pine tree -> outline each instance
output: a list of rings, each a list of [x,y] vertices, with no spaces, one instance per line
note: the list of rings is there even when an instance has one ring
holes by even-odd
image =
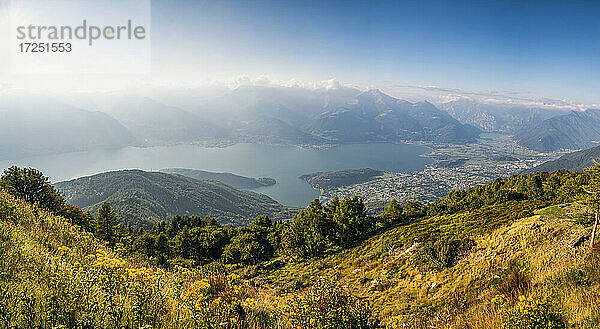
[[[161,232],[156,238],[155,240],[154,247],[159,264],[165,265],[166,264],[166,260],[168,259],[170,255],[169,250],[169,242],[168,238],[164,232]]]
[[[117,235],[119,227],[120,219],[112,209],[109,202],[103,202],[99,210],[98,215],[96,219],[96,226],[95,233],[98,238],[107,241],[110,245],[114,245],[116,242]]]
[[[402,222],[404,218],[403,213],[403,209],[399,202],[394,198],[393,198],[390,203],[385,209],[382,215],[382,216],[388,223],[389,224],[394,224]]]

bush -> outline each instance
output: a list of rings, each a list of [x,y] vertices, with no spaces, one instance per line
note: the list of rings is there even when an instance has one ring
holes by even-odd
[[[550,299],[546,297],[539,299],[520,296],[518,302],[511,306],[508,300],[502,296],[496,300],[500,305],[504,321],[504,328],[509,329],[561,329],[565,327],[561,314],[555,311]]]
[[[475,244],[474,240],[467,238],[460,239],[444,237],[445,238],[439,238],[435,240],[426,242],[419,250],[416,256],[417,263],[429,265],[440,270],[454,266],[456,262],[460,259],[461,255],[469,251]]]
[[[504,269],[495,274],[497,278],[490,282],[495,285],[495,289],[502,295],[515,302],[521,296],[525,295],[529,292],[531,285],[527,272],[527,267],[519,262],[513,261]]]
[[[184,291],[182,299],[189,309],[192,315],[194,328],[268,328],[273,327],[276,319],[264,309],[256,306],[256,302],[254,298],[250,296],[247,287],[240,281],[238,276],[234,274],[228,275],[211,275],[195,282]]]
[[[351,294],[348,289],[324,278],[320,278],[307,292],[298,296],[294,296],[288,301],[287,306],[284,311],[284,315],[288,320],[291,327],[296,328],[344,328],[351,329],[374,328],[376,324],[373,321],[372,309],[368,302]]]

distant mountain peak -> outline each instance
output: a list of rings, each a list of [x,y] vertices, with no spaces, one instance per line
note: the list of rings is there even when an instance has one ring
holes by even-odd
[[[528,148],[542,152],[550,152],[562,149],[569,149],[573,150],[589,148],[595,146],[597,141],[600,141],[600,111],[591,109],[584,111],[570,111],[569,113],[549,118],[538,123],[534,126],[519,132],[516,137],[519,144]]]
[[[397,103],[398,99],[384,93],[379,89],[373,89],[363,92],[356,96],[356,98],[359,102],[362,101],[369,101],[373,102],[377,104],[388,104]]]

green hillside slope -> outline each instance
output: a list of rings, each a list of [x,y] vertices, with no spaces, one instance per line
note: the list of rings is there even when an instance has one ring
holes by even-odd
[[[225,224],[242,225],[257,216],[265,214],[274,219],[292,218],[295,209],[281,205],[267,196],[249,191],[241,191],[221,183],[213,181],[201,181],[179,175],[157,172],[147,172],[139,170],[123,170],[103,173],[55,184],[57,188],[65,197],[67,201],[95,214],[103,201],[109,201],[113,209],[124,219],[132,224],[140,223],[148,227],[159,220],[166,220],[175,215],[194,215],[203,216],[209,214]]]
[[[171,328],[266,328],[274,326],[275,319],[266,312],[264,307],[256,302],[259,298],[256,290],[233,275],[227,275],[227,270],[223,266],[197,270],[179,268],[168,271],[161,268],[149,266],[144,260],[134,259],[120,246],[110,248],[91,234],[59,217],[12,197],[0,189],[0,328]]]
[[[581,171],[585,168],[593,166],[597,163],[600,163],[600,146],[599,146],[588,149],[574,152],[566,154],[555,160],[548,161],[527,171],[528,172],[551,172],[563,169],[573,171]]]
[[[301,175],[299,178],[309,183],[313,188],[328,189],[332,189],[345,186],[362,183],[370,180],[375,177],[383,175],[384,171],[375,170],[368,168],[363,168],[361,169],[350,169],[337,171],[323,172],[319,172]]]
[[[600,308],[598,291],[600,291],[600,248],[588,248],[592,224],[578,220],[576,214],[582,211],[581,205],[573,204],[563,208],[554,206],[533,212],[541,203],[513,202],[461,214],[434,217],[417,223],[398,227],[371,238],[353,248],[321,258],[298,263],[291,263],[266,277],[260,276],[254,280],[271,283],[268,287],[283,294],[295,291],[300,287],[309,286],[316,277],[331,277],[352,288],[353,292],[371,301],[380,318],[391,328],[539,328],[526,325],[507,325],[511,318],[531,317],[543,322],[556,317],[555,327],[549,324],[542,328],[564,328],[564,322],[572,328],[598,328],[600,324]],[[525,308],[535,314],[523,314]]]
[[[187,328],[458,328],[526,329],[595,328],[600,327],[600,243],[590,246],[596,200],[587,197],[584,190],[600,190],[600,166],[585,173],[555,172],[510,177],[464,191],[454,191],[438,202],[426,206],[411,201],[402,206],[393,200],[381,216],[366,216],[363,202],[356,198],[333,199],[327,206],[315,201],[290,221],[273,223],[264,217],[257,218],[247,227],[223,227],[209,217],[176,216],[170,222],[157,224],[151,231],[123,235],[109,247],[94,237],[102,235],[103,225],[98,215],[93,235],[63,219],[9,195],[4,190],[18,193],[19,177],[5,181],[0,191],[0,326],[48,328],[62,327]],[[201,257],[210,252],[214,257]]]
[[[260,187],[269,186],[276,184],[275,178],[255,178],[242,176],[230,173],[224,173],[210,172],[196,169],[178,168],[167,168],[160,170],[162,172],[181,175],[200,180],[210,180],[217,181],[238,189],[251,189]]]

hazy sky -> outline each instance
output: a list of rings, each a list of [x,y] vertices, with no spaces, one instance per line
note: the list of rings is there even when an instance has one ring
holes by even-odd
[[[254,76],[264,74],[270,77],[282,79],[324,80],[332,77],[359,84],[408,84],[431,85],[478,90],[513,90],[529,92],[542,96],[598,102],[600,95],[600,43],[599,2],[507,1],[294,1],[155,1],[153,5],[153,28],[155,68],[157,72],[229,77],[238,74]]]
[[[478,91],[517,91],[539,96],[600,104],[600,2],[511,1],[204,1],[170,1],[152,1],[152,72],[151,80],[179,82],[226,81],[239,76],[259,77],[263,75],[275,80],[319,81],[334,78],[345,82],[363,86],[383,87],[397,85],[427,85]]]

